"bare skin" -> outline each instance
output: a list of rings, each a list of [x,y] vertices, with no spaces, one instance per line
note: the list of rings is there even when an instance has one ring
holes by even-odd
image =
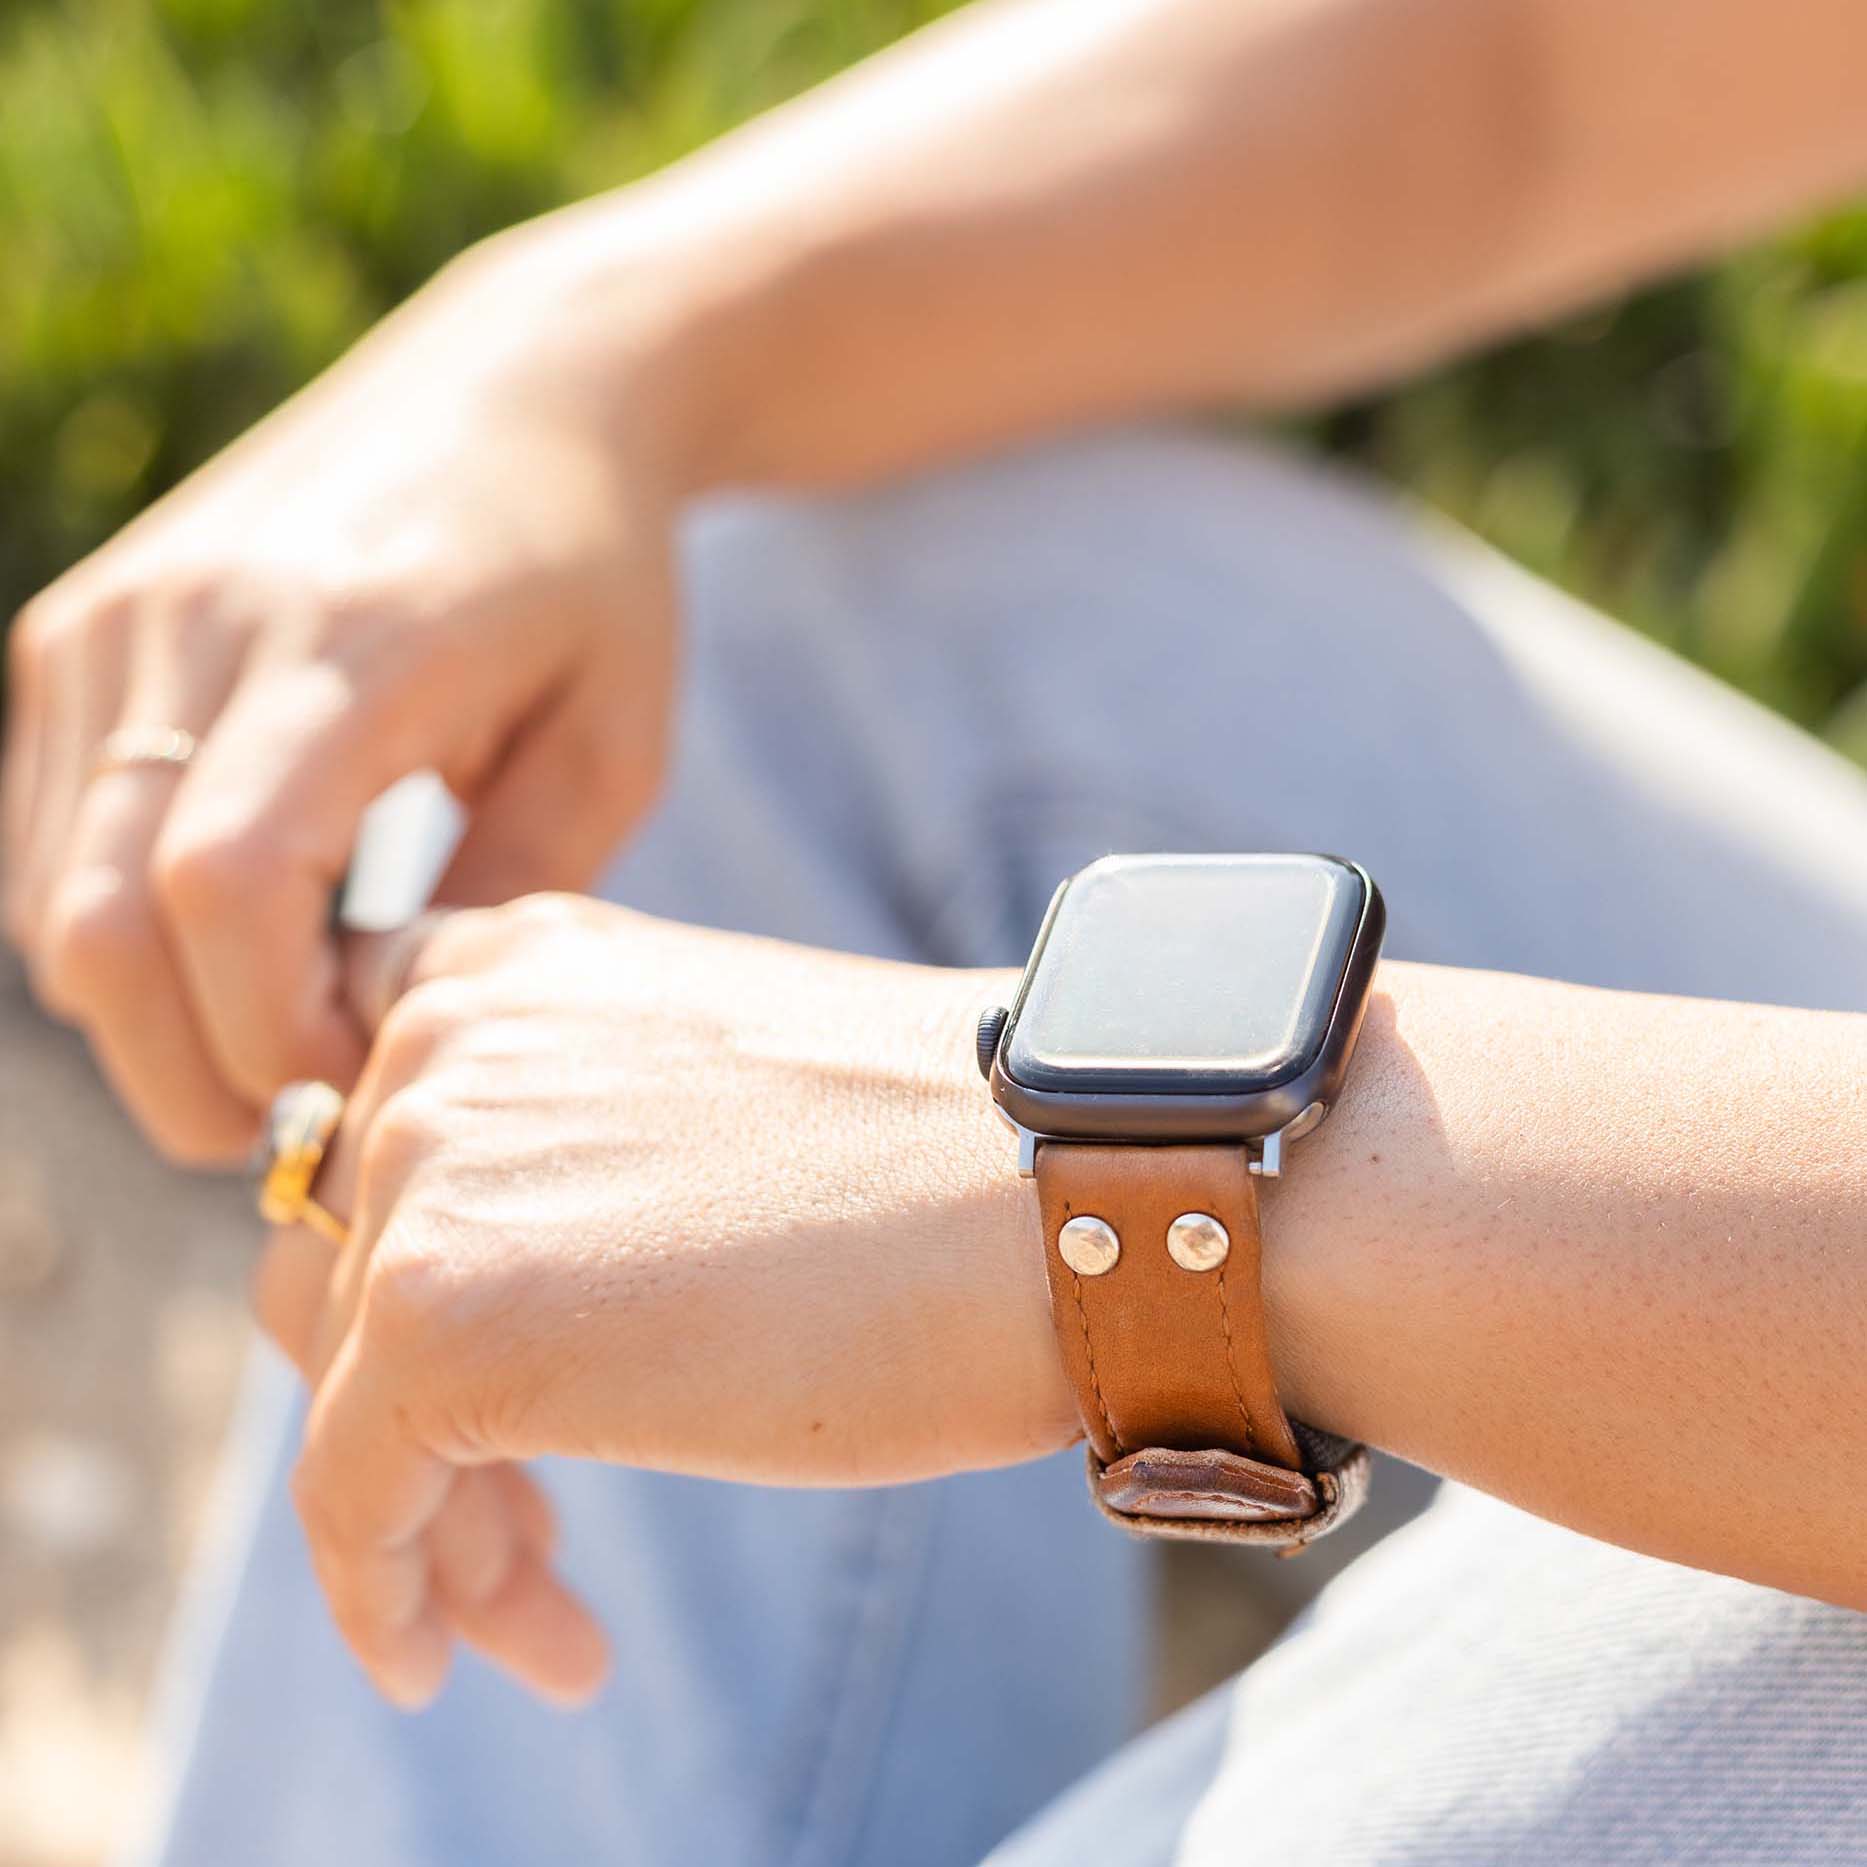
[[[714,486],[851,484],[1082,421],[1231,402],[1265,407],[1359,387],[1738,237],[1867,174],[1867,124],[1854,84],[1867,36],[1857,0],[1800,0],[1794,19],[1758,0],[1003,0],[975,8],[648,182],[504,235],[454,265],[325,377],[31,604],[12,635],[14,714],[5,755],[6,921],[50,1007],[84,1027],[121,1093],[164,1149],[189,1161],[241,1158],[267,1096],[292,1076],[354,1077],[363,1048],[343,1005],[324,912],[368,799],[413,768],[438,766],[472,807],[473,831],[446,892],[465,903],[588,883],[659,781],[679,636],[667,531],[682,501]],[[206,742],[192,772],[93,775],[105,735],[122,723],[180,725]]]
[[[260,1314],[318,1387],[297,1488],[320,1575],[344,1633],[385,1692],[414,1705],[437,1689],[453,1638],[469,1639],[546,1694],[573,1699],[602,1677],[601,1631],[550,1576],[541,1508],[509,1461],[555,1452],[712,1476],[802,1484],[880,1483],[1020,1461],[1069,1443],[1079,1431],[1051,1332],[1034,1198],[975,1072],[971,1023],[1014,979],[865,960],[669,924],[589,901],[541,899],[437,923],[362,949],[352,967],[362,1002],[387,1010],[321,1196],[356,1222],[343,1262],[308,1232],[279,1235],[259,1277]],[[1818,1482],[1800,1448],[1819,1444],[1821,1471],[1847,1473],[1867,1456],[1857,1345],[1867,1305],[1867,1018],[1598,991],[1505,975],[1391,963],[1383,968],[1348,1092],[1267,1198],[1265,1288],[1279,1383],[1290,1410],[1590,1533],[1652,1554],[1867,1609],[1867,1502],[1855,1484]],[[1639,1121],[1585,1124],[1606,1083]]]
[[[238,1156],[269,1094],[295,1075],[361,1084],[341,1161],[360,1231],[344,1261],[295,1236],[270,1258],[261,1307],[319,1389],[301,1489],[318,1562],[345,1630],[385,1690],[418,1703],[459,1634],[562,1697],[588,1691],[603,1663],[597,1633],[548,1575],[549,1516],[510,1460],[548,1449],[802,1482],[887,1478],[1021,1458],[1068,1437],[1028,1209],[964,1053],[967,1013],[1003,986],[670,930],[602,909],[515,910],[443,935],[379,1039],[352,1011],[325,910],[369,797],[417,766],[442,769],[473,813],[447,896],[476,903],[586,883],[658,783],[680,645],[669,530],[682,502],[713,487],[847,485],[1091,420],[1228,403],[1267,407],[1361,386],[1738,238],[1867,174],[1859,0],[1689,0],[1005,0],[981,6],[650,182],[500,237],[454,265],[327,376],[30,605],[15,632],[3,800],[7,921],[49,1006],[83,1026],[125,1098],[164,1149],[190,1161]],[[1355,1090],[1276,1199],[1268,1283],[1282,1376],[1295,1410],[1633,1546],[1863,1605],[1858,1510],[1784,1452],[1817,1443],[1841,1470],[1860,1408],[1846,1321],[1859,1314],[1860,1023],[1390,968]],[[126,722],[183,726],[203,741],[188,773],[95,771],[105,737]],[[1630,1081],[1660,1118],[1578,1144],[1570,1109]],[[644,996],[628,963],[651,945],[673,986]],[[860,1035],[816,1015],[845,1000],[874,1011]]]

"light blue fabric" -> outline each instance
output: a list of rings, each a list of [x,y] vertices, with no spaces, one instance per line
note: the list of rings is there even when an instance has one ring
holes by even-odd
[[[943,1863],[973,1858],[1117,1743],[1134,1715],[1142,1654],[1134,1549],[1086,1522],[1079,1459],[941,1484],[863,1493],[778,1492],[558,1463],[545,1472],[565,1520],[567,1567],[616,1639],[618,1676],[596,1709],[570,1717],[541,1708],[485,1666],[467,1659],[435,1709],[410,1719],[371,1693],[332,1635],[281,1483],[300,1412],[288,1372],[270,1360],[249,1383],[244,1478],[262,1484],[232,1596],[204,1590],[191,1634],[213,1651],[205,1676],[171,1688],[181,1720],[194,1722],[165,1861],[193,1866],[372,1867],[547,1862]],[[1081,1626],[1114,1610],[1107,1643],[1082,1643]],[[1054,1683],[1067,1666],[1072,1693],[1057,1698]]]
[[[616,1637],[619,1676],[597,1709],[565,1720],[469,1664],[433,1713],[407,1720],[374,1701],[344,1658],[310,1582],[279,1475],[294,1431],[286,1382],[262,1370],[230,1474],[222,1579],[204,1581],[178,1646],[167,1703],[176,1792],[147,1859],[164,1867],[487,1867],[510,1862],[704,1863],[706,1867],[958,1867],[1005,1841],[994,1867],[1164,1863],[1627,1859],[1585,1794],[1599,1758],[1616,1757],[1614,1822],[1654,1859],[1820,1859],[1762,1848],[1771,1823],[1805,1795],[1793,1741],[1758,1750],[1727,1725],[1718,1767],[1676,1738],[1720,1703],[1717,1667],[1685,1668],[1673,1697],[1642,1662],[1643,1611],[1710,1655],[1738,1618],[1787,1731],[1834,1710],[1867,1732],[1867,1658],[1856,1618],[1611,1553],[1613,1616],[1592,1611],[1599,1547],[1506,1513],[1469,1525],[1457,1496],[1339,1582],[1262,1670],[1050,1805],[1131,1730],[1144,1692],[1150,1565],[1090,1513],[1076,1460],[887,1493],[785,1495],[587,1467],[553,1467],[571,1568]],[[1867,1006],[1867,791],[1859,776],[1773,720],[1481,552],[1314,472],[1251,449],[1172,433],[1099,436],[843,502],[733,502],[697,515],[687,541],[691,647],[676,783],[609,891],[664,913],[940,963],[1015,962],[1061,874],[1112,848],[1321,847],[1364,859],[1389,896],[1393,953],[1613,984],[1830,1005]],[[1556,1735],[1515,1748],[1475,1742],[1526,1705],[1481,1638],[1511,1625]],[[1332,1566],[1322,1551],[1240,1583],[1299,1589]],[[1610,1685],[1566,1709],[1561,1652]],[[1405,1728],[1412,1766],[1379,1769],[1384,1733]],[[1815,1653],[1823,1692],[1805,1699],[1794,1668]],[[1844,1835],[1867,1859],[1867,1819],[1849,1806]],[[1643,1769],[1666,1790],[1642,1812]]]

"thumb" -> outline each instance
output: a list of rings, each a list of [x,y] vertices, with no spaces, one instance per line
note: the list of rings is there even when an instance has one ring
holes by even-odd
[[[493,906],[529,893],[589,889],[624,837],[645,814],[661,781],[667,750],[666,702],[639,704],[621,718],[610,683],[592,680],[567,694],[550,712],[530,724],[470,800],[465,832],[438,889],[439,898],[459,906]]]

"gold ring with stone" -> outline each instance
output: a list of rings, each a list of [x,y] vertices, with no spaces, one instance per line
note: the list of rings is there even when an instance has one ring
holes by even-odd
[[[192,761],[199,749],[199,742],[193,734],[179,727],[151,724],[120,727],[105,736],[94,765],[94,774],[145,768],[180,770]]]
[[[274,1100],[268,1115],[260,1156],[261,1180],[258,1196],[258,1210],[267,1223],[276,1226],[303,1225],[340,1247],[349,1241],[349,1226],[312,1198],[312,1189],[343,1116],[347,1099],[332,1086],[321,1082],[303,1082],[287,1085]]]

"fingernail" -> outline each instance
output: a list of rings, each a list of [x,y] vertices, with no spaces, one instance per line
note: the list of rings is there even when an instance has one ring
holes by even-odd
[[[438,1695],[446,1677],[448,1657],[444,1651],[436,1658],[428,1656],[412,1656],[392,1663],[380,1664],[373,1670],[378,1690],[398,1709],[409,1714],[425,1710]]]
[[[540,1685],[535,1688],[542,1699],[551,1709],[565,1713],[573,1713],[587,1709],[599,1698],[608,1681],[607,1675],[575,1687]]]

